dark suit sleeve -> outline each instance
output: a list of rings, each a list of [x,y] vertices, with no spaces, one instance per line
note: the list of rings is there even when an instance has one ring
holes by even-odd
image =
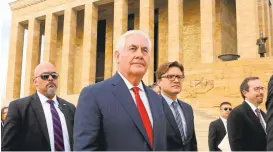
[[[18,107],[17,108],[16,101],[15,103],[14,101],[10,103],[8,110],[7,116],[5,122],[5,126],[4,124],[2,135],[3,133],[1,144],[2,144],[1,149],[3,151],[12,151],[16,150],[16,149],[22,141],[19,141],[20,137],[18,137],[20,131],[21,125],[21,118]]]
[[[193,135],[191,145],[191,151],[198,151],[197,144],[196,136],[195,129],[194,120],[193,123]]]
[[[267,115],[266,114],[267,118],[267,123],[266,127],[267,131],[267,151],[273,151],[273,75],[272,75],[268,84],[268,94],[266,103]]]
[[[229,141],[231,150],[234,151],[244,151],[243,147],[242,146],[244,141],[243,140],[243,136],[242,132],[244,128],[240,119],[242,119],[241,117],[243,116],[236,111],[232,111],[229,116],[227,122],[227,126]]]
[[[219,150],[217,148],[218,145],[216,145],[216,140],[217,132],[216,127],[214,122],[211,122],[209,126],[209,133],[208,138],[209,150],[211,151],[215,151]]]
[[[90,87],[85,87],[80,94],[78,103],[75,115],[74,130],[74,146],[73,146],[75,151],[85,151],[102,150],[99,144],[98,137],[100,133],[101,125],[100,127],[101,121],[101,116],[94,93],[92,92]]]
[[[197,144],[196,135],[195,130],[194,119],[194,115],[192,107],[189,105],[188,106],[190,111],[189,111],[191,114],[193,118],[192,121],[193,125],[193,129],[192,138],[190,144],[190,151],[198,151]]]

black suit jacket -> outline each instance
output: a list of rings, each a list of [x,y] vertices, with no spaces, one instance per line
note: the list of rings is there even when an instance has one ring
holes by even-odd
[[[192,107],[188,104],[179,100],[178,101],[180,102],[178,102],[183,111],[186,120],[187,128],[187,136],[185,144],[182,143],[182,139],[176,122],[173,114],[166,100],[160,95],[160,97],[163,101],[163,106],[166,119],[167,139],[167,151],[197,151],[197,144],[195,132],[194,123],[194,117]]]
[[[266,149],[266,134],[261,124],[260,123],[258,118],[249,105],[245,102],[242,103],[242,104],[235,108],[231,112],[228,118],[227,124],[228,134],[230,146],[232,151],[265,151]],[[266,119],[265,114],[262,110],[261,112],[264,119],[265,121]]]
[[[13,101],[9,104],[9,108],[7,116],[3,130],[2,147],[1,146],[2,151],[51,151],[50,143],[46,121],[45,114],[41,103],[38,95],[35,93],[33,95]],[[68,131],[71,150],[73,149],[72,145],[73,139],[73,128],[74,120],[75,106],[72,104],[58,97],[56,98],[61,106],[62,104],[62,111],[65,117]]]
[[[218,147],[218,146],[221,142],[225,136],[226,134],[226,130],[223,122],[220,118],[216,120],[211,122],[209,126],[209,134],[208,138],[209,150],[212,151],[221,151]]]
[[[267,131],[267,151],[273,151],[273,75],[272,75],[269,81],[268,86],[268,92],[266,104],[267,114],[267,123],[266,127]]]

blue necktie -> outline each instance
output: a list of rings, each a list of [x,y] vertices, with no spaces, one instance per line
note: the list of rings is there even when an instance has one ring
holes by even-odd
[[[182,140],[183,144],[184,143],[186,138],[185,137],[184,131],[183,128],[182,119],[180,113],[178,111],[178,103],[175,101],[173,101],[172,105],[174,109],[175,113],[175,120],[178,126],[178,128],[180,132]]]
[[[54,143],[55,151],[64,151],[64,145],[63,136],[62,127],[59,115],[57,111],[54,106],[54,102],[55,101],[51,100],[46,101],[50,104],[50,106],[52,117],[53,123],[54,139]]]

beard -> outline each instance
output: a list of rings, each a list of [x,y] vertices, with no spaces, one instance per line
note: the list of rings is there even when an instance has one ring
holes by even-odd
[[[56,89],[54,88],[48,88],[50,89],[46,89],[48,90],[46,91],[48,95],[55,95],[56,93]]]

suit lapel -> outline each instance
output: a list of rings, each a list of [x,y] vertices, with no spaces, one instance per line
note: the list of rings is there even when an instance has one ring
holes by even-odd
[[[143,83],[143,87],[145,91],[146,95],[147,96],[150,108],[153,120],[153,135],[154,145],[153,149],[156,150],[158,146],[159,147],[161,146],[156,144],[160,143],[160,142],[160,126],[156,124],[158,124],[157,118],[158,119],[159,116],[160,118],[160,114],[156,113],[158,112],[157,104],[159,104],[151,99],[154,99],[151,92],[147,90],[146,85],[142,82]],[[149,144],[151,148],[150,141],[149,143]]]
[[[121,104],[122,104],[124,108],[132,119],[135,124],[149,144],[151,148],[151,146],[149,140],[143,125],[141,118],[139,114],[135,103],[125,83],[119,75],[117,72],[112,78],[113,83],[112,84],[113,86],[112,91],[113,93]]]
[[[259,128],[264,134],[265,132],[261,124],[260,123],[260,122],[257,116],[248,104],[248,103],[245,102],[243,103],[247,111],[247,113],[250,118],[257,128]]]
[[[176,122],[172,112],[168,104],[165,99],[161,96],[160,96],[163,101],[163,105],[165,114],[165,116],[168,122],[169,122],[172,127],[172,128],[176,134],[177,136],[178,134],[180,138],[181,138],[179,130]]]
[[[226,130],[223,122],[220,117],[218,120],[219,123],[218,123],[221,130],[226,133]]]
[[[45,137],[49,145],[50,145],[49,135],[48,134],[48,130],[45,117],[44,111],[42,105],[38,96],[36,92],[32,97],[31,105],[34,111],[37,121],[38,122]]]
[[[69,117],[70,115],[69,107],[67,106],[63,100],[57,97],[57,99],[59,103],[60,105],[61,103],[62,109],[61,113],[62,111],[63,113],[66,121],[67,129],[68,130],[70,145],[72,146],[70,146],[72,150],[73,143],[72,145],[73,141],[73,127],[71,123],[71,118]]]

